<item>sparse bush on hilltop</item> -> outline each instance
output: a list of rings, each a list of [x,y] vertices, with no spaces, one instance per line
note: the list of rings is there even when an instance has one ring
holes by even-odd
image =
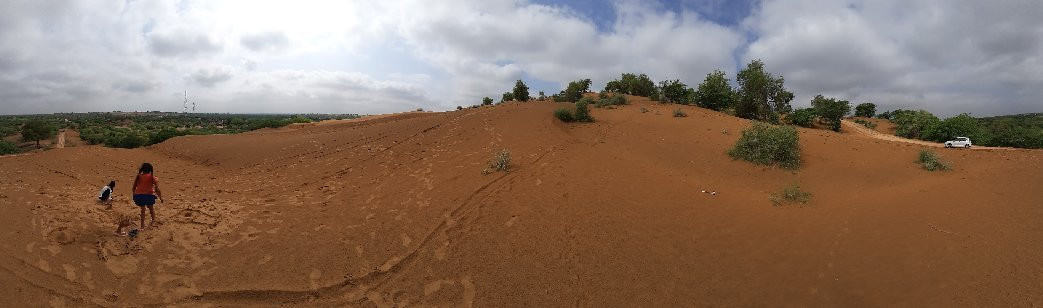
[[[495,102],[494,101],[492,98],[488,97],[484,97],[482,100],[481,106],[482,105],[491,105]]]
[[[695,93],[695,102],[697,106],[718,111],[724,110],[735,103],[735,94],[729,83],[728,79],[723,71],[717,70],[708,74],[702,83],[698,85],[698,89]]]
[[[608,92],[613,92],[638,96],[651,97],[657,92],[655,83],[645,74],[636,75],[631,73],[623,73],[620,79],[609,81],[606,85],[604,90]]]
[[[687,117],[687,115],[682,109],[678,108],[673,111],[673,117]]]
[[[595,103],[595,107],[602,108],[610,106],[616,106],[623,105],[627,104],[627,100],[624,95],[616,93],[601,92],[599,95],[600,99]]]
[[[661,98],[663,102],[672,103],[678,103],[685,104],[689,103],[693,96],[695,91],[688,87],[686,84],[682,83],[678,80],[665,80],[660,82],[659,89],[662,95]]]
[[[833,130],[839,132],[841,128],[842,118],[850,112],[850,105],[848,101],[833,99],[835,98],[826,98],[821,95],[817,95],[812,99],[811,104],[815,110],[816,114]]]
[[[0,155],[2,155],[15,154],[20,152],[19,148],[14,144],[5,140],[1,139],[0,140]]]
[[[817,116],[814,109],[810,108],[803,108],[795,110],[787,115],[787,119],[789,122],[791,124],[809,128],[813,126],[814,121]]]
[[[946,162],[942,161],[940,157],[932,151],[926,149],[922,149],[919,154],[918,162],[921,164],[924,169],[931,171],[940,171],[949,170],[950,166]]]
[[[570,82],[567,86],[565,90],[563,90],[558,94],[553,97],[555,101],[560,102],[577,102],[582,98],[582,94],[588,91],[591,83],[591,79],[582,79],[576,81]]]
[[[741,136],[737,141],[735,146],[727,153],[734,158],[741,159],[763,165],[778,165],[784,168],[793,169],[798,168],[801,162],[800,153],[799,138],[797,130],[790,126],[772,126],[762,123],[755,123],[750,127],[743,130]]]
[[[512,92],[512,97],[516,100],[520,101],[525,102],[530,100],[529,89],[527,85],[525,85],[521,79],[517,80]]]
[[[503,149],[503,150],[495,155],[492,160],[489,161],[487,168],[482,171],[482,175],[488,174],[499,171],[502,171],[506,173],[509,173],[511,165],[511,157],[510,153],[507,149]]]
[[[799,185],[795,184],[784,188],[781,192],[774,194],[771,198],[771,200],[775,206],[779,206],[785,203],[799,203],[803,204],[808,202],[810,200],[811,194],[800,189]]]
[[[777,78],[765,71],[763,62],[759,60],[753,60],[746,67],[738,72],[736,80],[739,86],[737,92],[737,99],[735,107],[735,115],[743,118],[768,121],[777,124],[773,119],[777,119],[777,113],[787,113],[793,109],[789,103],[794,97],[793,93],[788,91],[784,87],[784,79],[781,75]]]
[[[515,100],[514,95],[513,97],[513,92],[505,92],[504,94],[503,92],[501,99],[501,103]]]
[[[867,102],[859,104],[855,108],[855,117],[862,117],[871,118],[875,115],[876,111],[876,105],[872,103]]]

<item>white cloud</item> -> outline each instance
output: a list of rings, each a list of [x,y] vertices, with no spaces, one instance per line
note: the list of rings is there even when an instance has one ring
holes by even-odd
[[[797,105],[806,105],[812,96],[820,93],[859,102],[871,101],[883,106],[877,109],[924,108],[943,115],[971,112],[981,115],[1039,111],[1043,104],[1039,99],[1043,94],[1040,57],[1043,53],[1039,43],[1043,38],[1043,1],[1005,1],[991,2],[969,1],[859,1],[829,2],[797,0],[765,1],[759,11],[746,20],[745,26],[759,37],[751,45],[742,60],[763,59],[769,70],[784,74],[789,87],[797,94]]]
[[[734,77],[736,65],[755,58],[763,59],[771,72],[784,75],[800,106],[818,92],[858,102],[869,100],[888,108],[926,108],[943,115],[965,112],[980,114],[1040,111],[1043,92],[1043,21],[1043,1],[849,1],[775,0],[763,2],[740,26],[720,26],[691,11],[670,11],[641,1],[623,0],[611,3],[618,16],[607,26],[596,27],[590,16],[563,6],[546,6],[523,1],[311,1],[167,1],[120,2],[2,1],[0,9],[0,113],[19,113],[112,110],[180,110],[183,90],[195,93],[208,110],[227,112],[388,112],[417,108],[446,109],[478,102],[482,96],[495,97],[511,88],[515,79],[530,78],[563,84],[579,78],[592,78],[595,90],[624,72],[646,73],[657,80],[677,78],[694,86],[710,71],[721,68]],[[561,89],[544,85],[532,91]]]

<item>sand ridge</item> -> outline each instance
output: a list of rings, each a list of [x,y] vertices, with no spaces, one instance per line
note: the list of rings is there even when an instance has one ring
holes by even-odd
[[[7,305],[39,303],[114,306],[166,304],[201,305],[358,305],[569,306],[762,305],[779,302],[795,305],[1026,305],[1043,303],[1038,281],[1043,272],[1039,205],[1043,198],[1043,151],[937,151],[955,167],[947,173],[929,173],[913,163],[923,145],[870,138],[863,134],[800,129],[805,165],[795,172],[732,160],[725,153],[749,121],[696,107],[658,104],[632,97],[633,104],[610,110],[594,109],[595,124],[560,123],[550,113],[566,103],[515,103],[445,113],[415,112],[345,121],[324,122],[232,135],[178,137],[148,148],[130,150],[78,146],[0,160],[0,207],[4,231],[0,280],[7,288],[0,296]],[[111,215],[90,199],[110,179],[117,179],[115,211],[137,215],[126,194],[137,166],[145,160],[154,164],[168,199],[155,207],[163,224],[134,239],[111,236]],[[769,200],[772,193],[794,182],[814,195],[807,206],[774,207]],[[480,174],[489,158],[502,149],[510,149],[515,166],[510,173]],[[671,111],[683,108],[690,117],[672,118]],[[956,190],[963,198],[947,198]]]

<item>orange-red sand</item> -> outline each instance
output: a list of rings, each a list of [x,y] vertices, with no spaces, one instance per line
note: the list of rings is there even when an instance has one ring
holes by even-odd
[[[235,135],[179,137],[149,148],[129,150],[79,146],[0,159],[0,305],[8,307],[56,305],[79,306],[205,305],[406,306],[432,305],[557,307],[652,306],[1043,306],[1043,150],[935,150],[954,167],[950,172],[928,172],[915,163],[921,145],[876,139],[860,133],[800,129],[804,166],[793,171],[732,160],[726,152],[750,122],[696,107],[654,104],[632,97],[633,104],[611,110],[593,109],[596,124],[564,124],[551,115],[563,103],[516,103],[444,113],[411,113],[370,119],[302,125]],[[138,214],[128,195],[135,171],[143,161],[154,164],[167,201],[155,207],[162,224],[133,239],[112,235],[116,214]],[[794,183],[813,195],[807,204],[772,205],[771,195]],[[512,152],[513,170],[482,175],[488,160],[503,148]],[[115,212],[106,211],[93,200],[102,185],[117,179]],[[685,109],[689,117],[672,118],[675,108]]]

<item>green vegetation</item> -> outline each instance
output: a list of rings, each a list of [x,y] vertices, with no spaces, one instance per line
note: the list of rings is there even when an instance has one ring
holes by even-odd
[[[896,135],[908,138],[917,139],[926,139],[931,129],[941,122],[936,116],[924,110],[910,111],[912,110],[896,110],[890,113],[893,122],[896,126]]]
[[[584,79],[575,81],[569,83],[566,89],[561,91],[560,93],[553,96],[554,101],[559,102],[577,102],[582,98],[582,94],[588,91],[591,83],[591,79]]]
[[[18,147],[12,143],[2,139],[0,139],[0,155],[4,155],[13,154],[19,153],[20,151]]]
[[[6,116],[0,117],[0,130],[5,131],[13,130],[18,131],[24,127],[21,123],[28,123],[30,127],[41,123],[50,128],[51,134],[44,139],[53,137],[53,133],[59,128],[77,129],[80,133],[80,138],[88,144],[100,144],[111,147],[131,148],[156,144],[173,137],[187,135],[231,134],[264,128],[276,128],[291,124],[334,119],[347,119],[360,117],[356,114],[333,115],[329,114],[287,115],[204,114],[193,114],[149,112],[122,113],[124,112],[96,113],[79,113],[40,115]]]
[[[500,100],[501,103],[515,100],[514,95],[513,97],[513,92],[506,92],[502,94],[501,101]]]
[[[673,111],[673,117],[687,117],[687,115],[683,110],[678,108]]]
[[[627,100],[625,96],[617,93],[601,92],[599,95],[599,100],[595,103],[595,107],[599,108],[603,108],[613,106],[618,106],[627,104]]]
[[[931,171],[940,171],[949,170],[950,166],[942,160],[938,155],[931,151],[927,149],[922,149],[919,154],[918,162],[921,164],[924,169]]]
[[[778,113],[789,113],[792,108],[789,103],[795,95],[784,88],[784,80],[782,76],[776,77],[765,71],[763,61],[755,60],[749,63],[746,68],[739,71],[736,79],[739,86],[737,93],[737,101],[735,105],[735,115],[743,118],[768,121],[774,124],[778,124]]]
[[[798,168],[801,162],[800,154],[799,137],[796,129],[791,126],[773,126],[757,122],[749,128],[743,130],[741,136],[728,154],[736,159],[741,159],[763,165],[778,165],[784,168],[793,169]]]
[[[832,98],[826,98],[821,95],[816,95],[811,102],[812,107],[815,109],[815,113],[833,130],[839,132],[841,128],[842,118],[850,112],[851,108],[849,102]]]
[[[48,139],[56,135],[57,131],[57,127],[46,121],[40,120],[31,120],[23,123],[21,129],[21,135],[22,141],[29,142],[36,142],[36,146],[39,147],[41,139],[42,140]]]
[[[728,79],[723,71],[717,70],[708,74],[702,83],[698,85],[698,89],[695,93],[695,102],[698,106],[718,111],[723,110],[734,104],[736,100],[735,94],[730,85]]]
[[[781,192],[774,194],[771,198],[771,200],[776,207],[784,203],[799,203],[803,204],[808,202],[810,200],[811,194],[800,189],[799,185],[795,184],[784,188]]]
[[[668,103],[675,103],[686,104],[694,100],[695,90],[689,88],[686,84],[682,83],[678,80],[665,80],[660,82],[659,90],[660,90],[662,101]]]
[[[589,110],[589,106],[594,100],[590,98],[583,98],[578,101],[575,105],[576,109],[574,115],[574,120],[581,122],[594,122],[594,118],[590,115]]]
[[[862,117],[871,118],[875,115],[876,111],[876,105],[872,103],[867,102],[859,104],[855,108],[855,117]]]
[[[488,162],[487,168],[482,171],[482,175],[488,174],[499,171],[502,171],[506,173],[509,173],[511,165],[511,157],[510,153],[507,149],[503,149],[502,151],[494,155],[493,159]]]
[[[575,105],[575,111],[571,112],[566,108],[560,108],[554,111],[554,116],[563,122],[572,122],[576,121],[581,122],[594,122],[594,120],[589,113],[589,105],[595,102],[593,98],[586,97],[579,100]]]
[[[557,118],[563,122],[571,122],[575,121],[571,111],[570,111],[566,108],[560,108],[556,110],[555,110],[554,114],[556,118]]]
[[[482,105],[491,105],[495,102],[494,101],[492,98],[488,97],[484,97],[482,100],[481,106]]]
[[[608,92],[613,92],[638,96],[652,97],[657,92],[655,84],[646,74],[641,74],[637,75],[630,73],[623,73],[620,79],[611,81],[607,83],[604,90]]]
[[[811,128],[817,116],[815,109],[811,108],[804,108],[795,110],[787,115],[787,119],[790,124]]]
[[[530,100],[529,89],[524,83],[523,81],[519,79],[516,82],[512,92],[512,97],[516,100],[524,102]]]

